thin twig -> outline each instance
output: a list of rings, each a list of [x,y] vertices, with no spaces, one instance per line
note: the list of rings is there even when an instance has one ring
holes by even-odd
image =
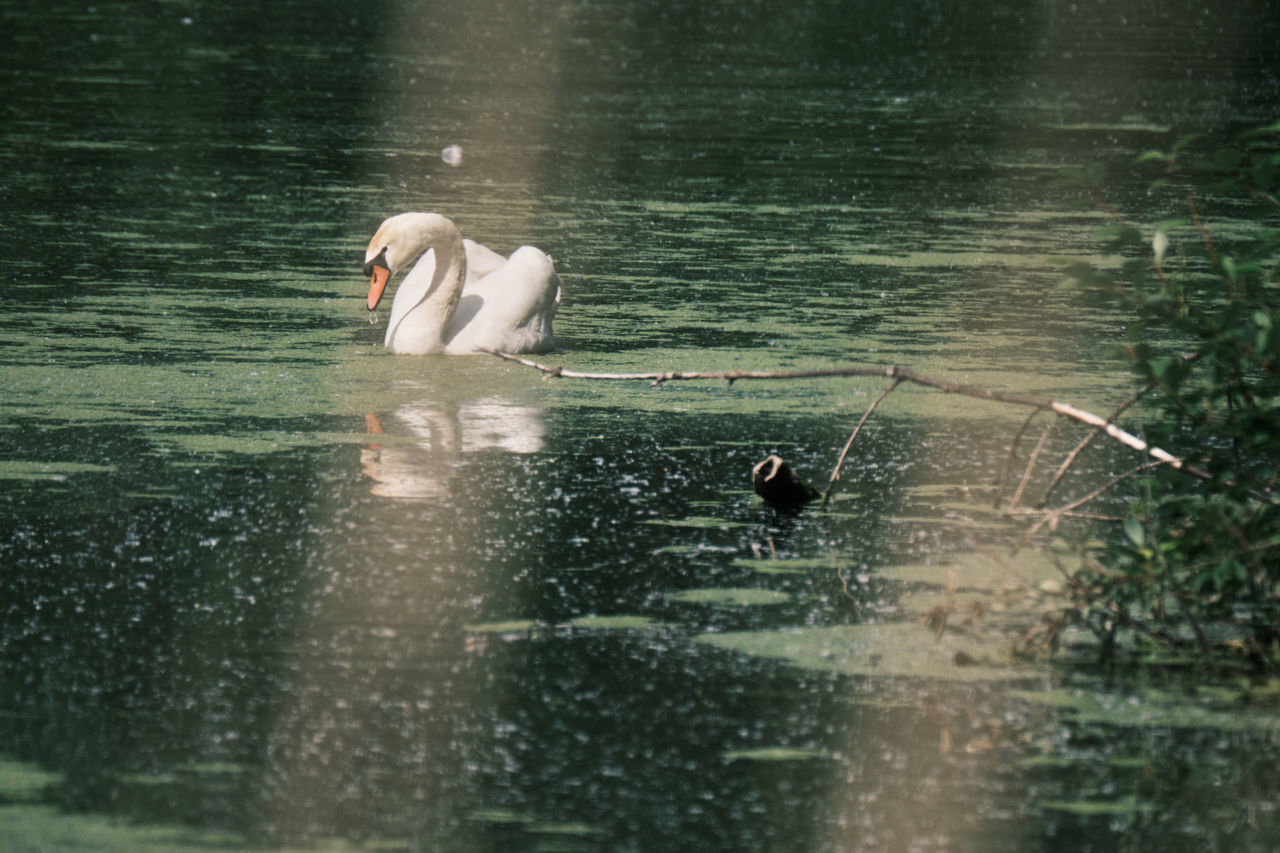
[[[1056,509],[1044,511],[1044,517],[1029,530],[1025,537],[1029,542],[1044,524],[1048,523],[1081,505],[1090,501],[1120,482],[1145,470],[1165,464],[1163,461],[1157,460],[1148,462],[1113,478],[1086,495]]]
[[[1088,512],[1078,512],[1069,510],[1055,511],[1023,507],[1019,508],[1001,510],[1004,514],[1022,517],[1033,517],[1042,518],[1047,515],[1098,521],[1119,522],[1124,520],[1123,516],[1108,514]]]
[[[1136,619],[1112,601],[1109,609],[1119,622],[1127,627],[1137,631],[1187,661],[1194,660],[1191,656],[1183,653],[1181,643],[1176,639],[1158,631],[1143,620]]]
[[[1209,257],[1212,263],[1217,264],[1219,259],[1211,239],[1211,235],[1200,219],[1195,204],[1193,195],[1188,194],[1186,199],[1192,219],[1192,221],[1200,236],[1206,248]]]
[[[1031,412],[1020,426],[1012,439],[996,485],[993,506],[998,508],[1008,480],[1008,476],[1015,458],[1017,446],[1022,436],[1034,418],[1042,411],[1042,407],[1037,407]]]
[[[844,576],[842,567],[837,567],[836,573],[842,584],[843,589],[843,593],[848,599],[856,604],[858,602],[850,592],[848,583],[848,579]]]
[[[1187,573],[1220,564],[1224,560],[1246,557],[1254,561],[1258,565],[1257,554],[1280,547],[1280,540],[1273,540],[1255,545],[1247,545],[1240,549],[1215,556],[1211,559],[1184,564],[1182,568]]]
[[[1095,204],[1111,216],[1114,220],[1123,224],[1125,221],[1119,212],[1110,204],[1106,201],[1101,188],[1085,181],[1082,185],[1092,196]]]
[[[1177,581],[1173,572],[1166,571],[1165,580],[1172,588],[1180,603],[1182,614],[1189,624],[1195,636],[1200,649],[1211,670],[1216,672],[1217,668],[1213,653],[1212,644],[1203,628],[1193,612],[1191,604],[1194,597],[1185,591]]]
[[[836,482],[839,478],[841,468],[853,443],[865,422],[883,399],[904,380],[895,377],[891,382],[871,404],[864,413],[843,448],[834,467],[827,486],[824,492],[821,506],[825,509]]]
[[[1217,672],[1217,667],[1213,652],[1212,644],[1199,621],[1192,612],[1188,603],[1189,599],[1179,590],[1178,594],[1182,601],[1182,608],[1183,614],[1192,628],[1202,653],[1211,670]]]
[[[1273,207],[1280,209],[1280,201],[1274,196],[1254,186],[1250,181],[1243,173],[1237,171],[1228,173],[1239,182],[1252,196],[1262,199]]]
[[[965,538],[969,546],[973,551],[982,555],[1008,574],[1016,578],[1022,587],[1030,589],[1032,585],[1031,579],[1024,573],[1016,568],[994,551],[982,545],[974,534],[970,531],[965,531]]]
[[[1029,458],[1021,480],[1011,500],[1009,507],[1014,509],[1019,503],[1023,493],[1029,481],[1037,460],[1058,420],[1056,417],[1046,425],[1038,441]]]

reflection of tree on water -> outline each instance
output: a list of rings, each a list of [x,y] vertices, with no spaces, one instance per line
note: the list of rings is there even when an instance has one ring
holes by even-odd
[[[367,429],[370,434],[385,435],[386,439],[370,445],[361,453],[362,472],[375,482],[371,490],[374,495],[404,499],[425,499],[447,496],[449,482],[457,473],[459,460],[465,454],[491,449],[524,454],[537,452],[542,449],[545,428],[540,410],[510,404],[498,398],[485,398],[473,401],[436,403],[424,401],[403,406],[384,421],[376,415],[366,414]]]

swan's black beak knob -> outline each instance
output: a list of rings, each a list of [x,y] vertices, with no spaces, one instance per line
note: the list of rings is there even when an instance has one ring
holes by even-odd
[[[386,259],[386,249],[384,248],[375,258],[367,262],[364,266],[364,274],[370,278],[370,288],[367,300],[367,306],[369,311],[375,310],[383,294],[390,275],[390,271]]]

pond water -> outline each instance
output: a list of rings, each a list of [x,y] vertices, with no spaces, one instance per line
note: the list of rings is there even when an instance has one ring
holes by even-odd
[[[903,364],[929,375],[1108,407],[1128,394],[1106,357],[1124,324],[1063,283],[1057,258],[1091,253],[1099,214],[1071,209],[1053,170],[1158,146],[1176,131],[1273,121],[1280,106],[1280,22],[1268,3],[732,2],[178,3],[54,2],[3,11],[0,255],[5,285],[0,446],[0,845],[8,850],[299,849],[764,851],[1193,849],[1273,850],[1280,842],[1277,718],[1182,685],[1178,669],[1124,668],[1104,678],[1080,656],[1014,665],[991,632],[953,624],[938,640],[917,618],[941,601],[992,601],[997,637],[1033,625],[1053,570],[1033,551],[1009,552],[1010,522],[989,510],[988,490],[1023,412],[921,391],[895,391],[867,425],[830,508],[780,516],[750,492],[750,467],[777,451],[814,482],[825,479],[850,428],[884,383],[870,380],[639,384],[552,380],[495,359],[388,356],[364,309],[363,248],[383,217],[407,209],[446,212],[468,235],[504,253],[529,242],[554,256],[565,286],[553,363],[584,370],[767,369]]]

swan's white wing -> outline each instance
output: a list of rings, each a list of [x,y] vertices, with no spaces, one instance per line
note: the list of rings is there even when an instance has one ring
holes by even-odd
[[[502,265],[468,285],[448,329],[446,351],[451,352],[469,352],[478,347],[514,352],[538,352],[554,348],[552,321],[558,306],[560,281],[550,257],[539,250],[526,246],[519,249]]]
[[[475,280],[488,275],[507,262],[506,257],[488,248],[469,239],[463,239],[464,247],[467,259],[467,284],[471,284]]]

